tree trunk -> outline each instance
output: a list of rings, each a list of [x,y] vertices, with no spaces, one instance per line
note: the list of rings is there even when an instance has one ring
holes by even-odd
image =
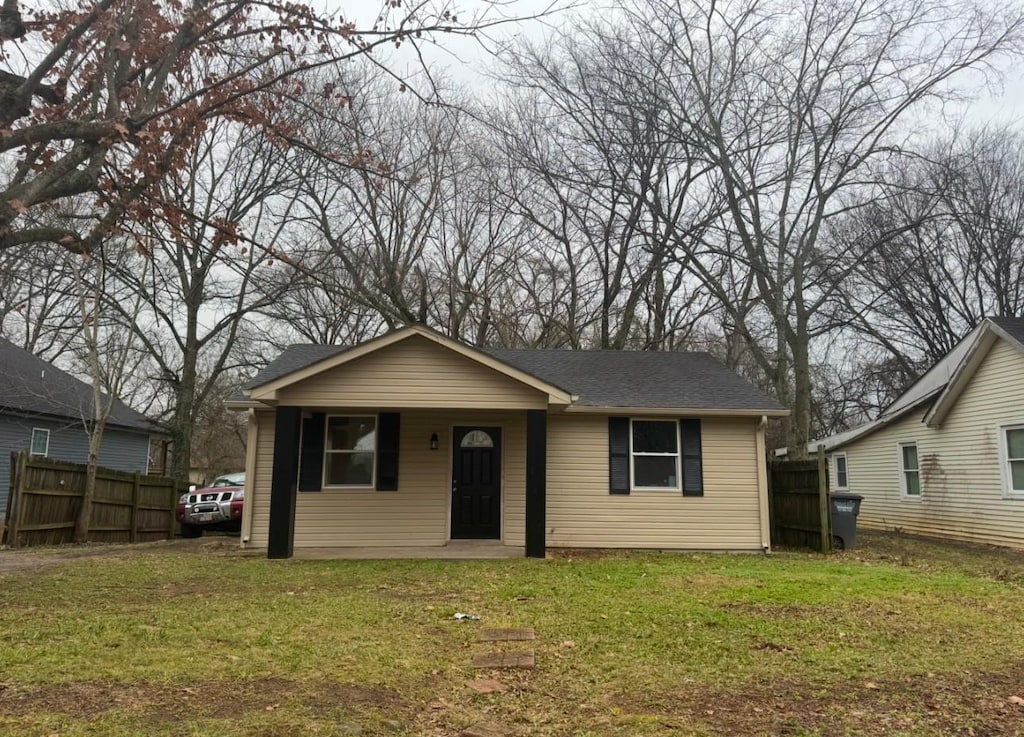
[[[191,468],[191,459],[194,424],[196,415],[195,398],[198,351],[190,348],[184,352],[181,379],[176,388],[175,406],[171,423],[173,434],[173,448],[171,470],[171,476],[179,481],[188,482]]]
[[[92,503],[95,496],[99,452],[105,427],[105,423],[101,421],[93,424],[89,434],[89,450],[87,464],[85,485],[80,507],[76,520],[73,535],[73,542],[78,544],[87,542],[91,519],[91,513]]]
[[[176,407],[175,414],[172,420],[172,450],[171,475],[174,479],[185,482],[189,481],[189,476],[191,469],[191,456],[193,437],[192,401],[190,396],[189,401],[179,401]]]
[[[792,413],[787,431],[787,443],[790,458],[807,458],[807,446],[810,439],[811,381],[809,358],[809,340],[806,319],[798,314],[791,347],[793,359],[793,392],[791,405]]]

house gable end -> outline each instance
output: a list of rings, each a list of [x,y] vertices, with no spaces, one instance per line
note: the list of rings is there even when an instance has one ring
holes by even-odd
[[[940,427],[959,401],[961,396],[968,388],[979,370],[997,345],[1024,357],[1024,345],[1000,326],[988,320],[983,324],[984,331],[972,346],[970,351],[961,361],[936,401],[924,416],[924,422],[930,427]]]
[[[414,334],[346,361],[324,368],[294,382],[273,390],[273,399],[281,406],[368,408],[394,407],[411,408],[446,407],[509,409],[546,409],[552,398],[550,394],[425,337]],[[266,398],[257,390],[253,390],[251,397],[257,399]]]
[[[414,375],[400,377],[391,372],[387,374],[392,379],[427,382],[430,375],[436,380],[449,381],[456,377],[470,380],[477,390],[483,389],[479,382],[488,383],[482,376],[491,376],[490,381],[499,392],[511,382],[521,391],[546,395],[546,404],[569,405],[573,398],[568,392],[505,363],[489,355],[420,326],[410,326],[335,354],[262,385],[249,388],[248,399],[271,403],[284,401],[293,402],[298,393],[297,386],[302,385],[309,387],[318,384],[313,380],[350,364],[380,365],[380,356],[373,360],[373,356],[384,353],[388,365],[402,365]],[[414,365],[417,349],[421,358],[428,361],[431,370],[418,377]],[[455,372],[450,376],[443,377],[436,372],[449,373],[436,363],[442,354]],[[407,343],[419,347],[413,350],[402,346]],[[382,406],[397,406],[391,401]],[[431,346],[431,351],[424,350],[424,346]]]

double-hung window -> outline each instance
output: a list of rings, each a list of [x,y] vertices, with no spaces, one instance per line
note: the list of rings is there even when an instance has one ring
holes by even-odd
[[[675,421],[649,420],[633,419],[631,423],[630,444],[632,489],[657,489],[680,490],[680,452],[679,423]]]
[[[376,416],[328,416],[327,421],[324,460],[324,487],[373,487],[375,482],[376,430]]]
[[[1008,426],[1001,429],[1006,487],[1007,496],[1019,496],[1024,497],[1024,424]]]
[[[50,430],[42,428],[33,428],[31,436],[30,453],[31,456],[47,456],[50,436]]]
[[[921,492],[920,474],[917,442],[905,442],[899,444],[900,478],[902,496],[912,498],[920,498]]]
[[[837,490],[848,490],[849,486],[847,454],[843,453],[834,454],[834,460],[835,476],[833,488]]]

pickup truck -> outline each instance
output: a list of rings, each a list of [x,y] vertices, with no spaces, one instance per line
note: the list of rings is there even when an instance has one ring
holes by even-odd
[[[209,486],[191,491],[181,496],[177,505],[177,516],[183,538],[196,538],[201,536],[204,530],[213,530],[235,532],[240,531],[243,513],[245,473],[234,473],[217,477]]]

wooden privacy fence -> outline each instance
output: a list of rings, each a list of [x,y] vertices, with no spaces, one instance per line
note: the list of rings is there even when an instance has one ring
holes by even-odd
[[[769,499],[772,545],[809,548],[828,553],[832,548],[832,538],[828,492],[827,467],[823,450],[819,450],[817,458],[808,460],[774,461],[769,463]]]
[[[86,466],[29,456],[26,451],[11,454],[12,479],[6,519],[6,544],[15,547],[71,543],[77,517],[85,490]],[[87,540],[91,542],[124,543],[145,542],[174,537],[177,522],[175,512],[177,500],[188,487],[170,478],[98,468]]]

